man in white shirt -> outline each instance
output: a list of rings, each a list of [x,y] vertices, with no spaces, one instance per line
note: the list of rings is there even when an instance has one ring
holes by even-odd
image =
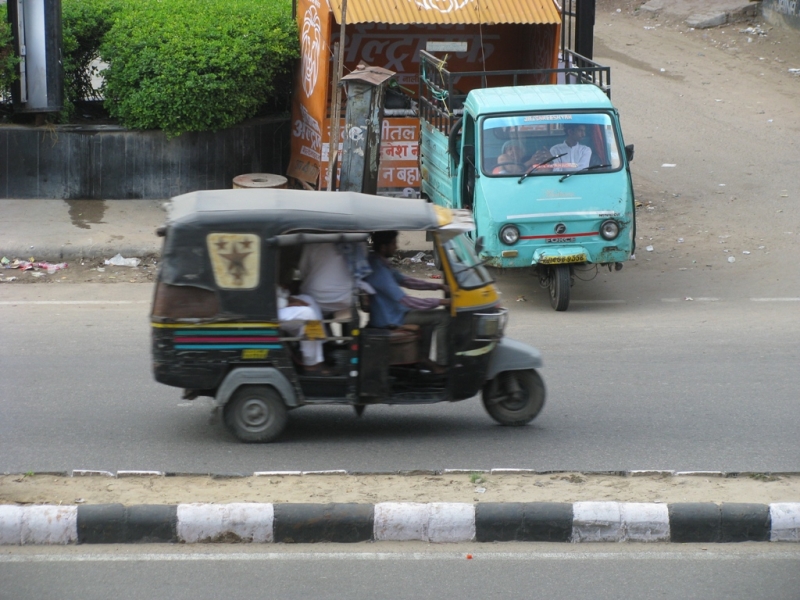
[[[305,244],[302,252],[299,267],[301,283],[300,288],[301,293],[310,296],[316,301],[323,313],[330,313],[350,308],[352,304],[354,279],[343,256],[337,250],[335,244],[331,243]]]
[[[590,164],[592,152],[590,148],[579,143],[586,136],[586,127],[582,124],[565,124],[564,129],[566,137],[564,142],[555,145],[548,150],[544,148],[535,154],[526,164],[529,168],[532,164],[539,164],[554,156],[558,157],[548,163],[552,168],[553,172],[575,171],[587,168]]]

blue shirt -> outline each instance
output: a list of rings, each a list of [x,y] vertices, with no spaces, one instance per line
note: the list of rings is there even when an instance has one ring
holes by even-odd
[[[375,294],[371,296],[370,309],[370,325],[379,328],[399,326],[403,324],[405,316],[409,309],[400,302],[406,296],[401,288],[404,278],[402,274],[391,268],[376,253],[371,253],[368,260],[373,272],[363,279],[375,289]]]

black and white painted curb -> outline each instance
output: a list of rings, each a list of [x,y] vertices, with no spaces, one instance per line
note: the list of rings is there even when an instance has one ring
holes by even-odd
[[[263,543],[349,543],[373,541],[421,541],[435,543],[520,541],[541,542],[688,542],[704,543],[753,541],[800,542],[800,503],[757,504],[576,502],[572,503],[425,503],[387,502],[375,504],[260,504],[256,503],[149,505],[126,506],[119,504],[67,506],[42,505],[24,506],[0,505],[0,545],[56,544],[248,542]]]

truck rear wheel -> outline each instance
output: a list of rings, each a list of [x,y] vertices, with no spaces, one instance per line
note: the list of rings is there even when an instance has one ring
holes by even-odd
[[[288,421],[288,411],[281,397],[275,389],[269,386],[257,386],[250,385],[240,387],[225,406],[224,413],[225,423],[238,439],[244,442],[258,442],[262,443],[272,441],[282,433]]]
[[[570,297],[570,285],[571,275],[569,266],[560,265],[551,267],[550,272],[549,282],[550,302],[553,309],[557,311],[566,311],[569,305]]]
[[[537,416],[543,408],[545,400],[545,387],[542,379],[535,369],[508,371],[500,373],[492,380],[486,383],[482,392],[482,397],[485,408],[491,417],[501,425],[512,426],[518,426],[527,424]]]

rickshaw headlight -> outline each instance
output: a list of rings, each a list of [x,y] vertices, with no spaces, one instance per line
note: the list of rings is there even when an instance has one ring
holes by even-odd
[[[517,227],[513,225],[505,225],[500,231],[499,235],[500,239],[504,244],[508,245],[512,245],[516,243],[519,239],[520,233]]]
[[[600,227],[600,235],[606,240],[612,240],[616,238],[619,234],[620,230],[620,225],[614,220],[610,219],[603,222]]]

